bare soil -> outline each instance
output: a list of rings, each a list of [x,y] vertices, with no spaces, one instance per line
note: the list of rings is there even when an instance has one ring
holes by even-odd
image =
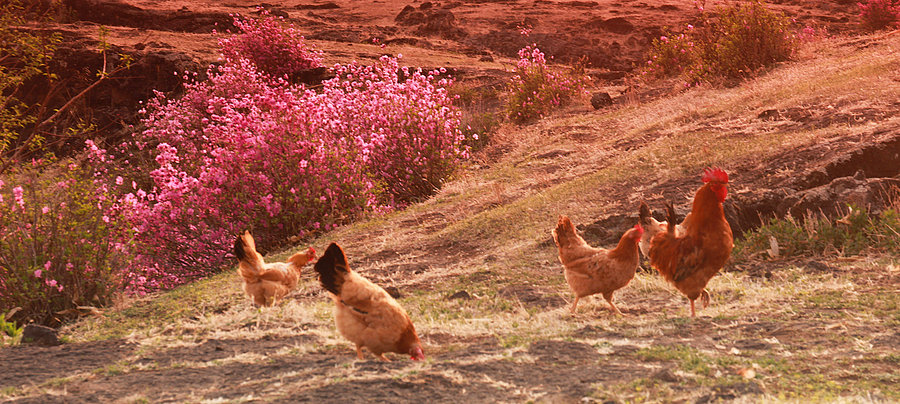
[[[715,280],[712,307],[693,320],[685,317],[688,303],[651,273],[640,272],[633,283],[615,296],[625,318],[612,316],[601,299],[589,299],[574,316],[567,313],[571,297],[562,281],[549,237],[534,247],[534,259],[520,266],[506,262],[513,257],[480,242],[477,235],[381,248],[384,239],[404,237],[403,231],[435,235],[452,224],[455,216],[477,214],[576,177],[579,171],[567,171],[560,160],[581,146],[591,149],[599,136],[588,127],[548,125],[547,134],[561,133],[572,142],[551,151],[543,150],[521,161],[521,176],[535,180],[499,190],[496,199],[460,211],[423,208],[403,216],[393,227],[376,226],[342,240],[355,246],[350,265],[380,285],[397,285],[404,302],[417,307],[417,322],[430,361],[418,364],[396,355],[391,363],[357,359],[348,343],[335,334],[326,297],[306,273],[302,287],[278,307],[260,311],[250,308],[234,280],[232,301],[197,307],[197,315],[181,324],[135,331],[124,338],[73,342],[54,347],[23,345],[0,349],[0,397],[6,402],[489,402],[599,402],[648,401],[709,402],[759,397],[824,400],[867,393],[870,400],[899,400],[897,368],[900,342],[900,272],[893,257],[827,258],[742,263]],[[327,52],[327,63],[372,59],[383,53],[403,53],[409,65],[453,67],[464,78],[498,80],[520,47],[533,40],[559,61],[573,61],[586,54],[597,75],[621,81],[664,27],[690,23],[697,13],[689,2],[660,0],[602,1],[465,1],[431,2],[334,0],[330,1],[290,1],[265,6],[309,32],[307,37]],[[111,27],[111,43],[137,55],[170,54],[167,67],[203,66],[216,58],[214,28],[227,28],[230,13],[252,14],[259,2],[66,0],[74,15],[57,26],[88,47],[99,23]],[[853,136],[838,136],[766,156],[745,157],[732,163],[734,226],[754,227],[752,213],[779,208],[765,205],[765,191],[790,189],[797,193],[864,170],[868,177],[897,178],[900,131],[869,126]],[[841,114],[827,113],[824,105],[764,112],[749,121],[704,116],[691,123],[698,130],[711,130],[726,138],[776,130],[813,129],[834,125],[892,121],[898,114],[898,105],[873,105],[864,109],[835,107]],[[696,175],[672,175],[665,181],[647,184],[647,175],[637,173],[629,181],[605,187],[610,215],[579,227],[591,244],[610,245],[635,216],[635,200],[643,198],[659,209],[663,199],[681,201],[697,187]],[[855,2],[784,0],[772,5],[806,23],[845,33],[855,29]],[[624,139],[600,151],[610,161],[625,153],[634,153],[660,139],[655,132]],[[461,274],[439,271],[462,259],[473,265]],[[456,319],[452,313],[483,310],[487,314]],[[519,26],[534,28],[528,40],[519,34]],[[446,329],[443,320],[475,329]],[[496,164],[488,152],[482,165]],[[489,328],[497,321],[509,330]],[[498,272],[497,266],[519,271]]]
[[[618,400],[639,385],[652,391],[651,397],[702,402],[784,392],[795,379],[815,381],[817,375],[840,382],[833,387],[824,382],[807,387],[839,395],[843,389],[879,378],[896,379],[896,356],[900,333],[879,319],[858,319],[865,312],[855,307],[855,293],[886,293],[900,285],[900,275],[897,271],[872,279],[872,270],[834,268],[829,276],[866,286],[850,295],[835,296],[833,301],[792,301],[800,310],[788,316],[702,316],[691,320],[681,317],[661,318],[653,322],[657,332],[645,333],[633,319],[663,308],[670,315],[685,309],[682,302],[629,298],[622,308],[628,317],[613,319],[601,301],[564,320],[584,324],[557,338],[513,344],[493,337],[464,337],[442,334],[422,335],[433,359],[425,366],[394,355],[395,362],[358,361],[349,346],[336,346],[299,353],[287,348],[320,343],[315,324],[286,336],[270,336],[254,339],[206,339],[189,347],[155,348],[119,340],[72,343],[50,348],[19,346],[0,350],[5,369],[0,385],[28,391],[30,385],[39,390],[7,402],[102,402],[144,400],[156,402],[219,400],[223,401],[316,402],[408,402],[424,400],[436,402],[520,402],[539,397],[545,402],[579,402],[585,396],[597,401]],[[750,361],[769,364],[756,370],[767,377],[745,379],[738,375]],[[739,297],[718,294],[712,304],[721,304]],[[896,393],[873,391],[874,399]],[[836,370],[829,363],[837,361],[844,370]],[[710,371],[693,368],[700,365],[712,367]],[[707,372],[716,383],[699,376]],[[540,306],[541,310],[552,310],[555,305]],[[782,296],[777,301],[797,300]]]

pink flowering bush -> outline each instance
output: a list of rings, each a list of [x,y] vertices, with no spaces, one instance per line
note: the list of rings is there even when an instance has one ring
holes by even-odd
[[[857,3],[860,10],[860,17],[862,21],[862,25],[866,28],[872,30],[880,30],[897,24],[900,19],[900,0],[869,0]]]
[[[647,62],[641,73],[654,77],[664,77],[680,75],[690,84],[721,79],[733,79],[749,77],[761,69],[791,58],[797,47],[797,36],[788,18],[782,13],[766,9],[760,2],[739,3],[719,9],[715,20],[701,8],[703,23],[695,27],[690,25],[680,34],[667,34],[653,41]]]
[[[245,18],[234,16],[234,25],[242,31],[238,34],[219,40],[223,56],[227,63],[237,63],[242,59],[249,60],[260,71],[270,75],[279,77],[292,74],[302,70],[314,68],[322,66],[322,53],[304,41],[304,37],[292,24],[286,23],[281,17],[271,16],[267,10],[260,10],[261,17],[257,19]]]
[[[543,117],[556,108],[568,102],[571,98],[584,90],[586,80],[583,75],[567,73],[552,69],[548,66],[544,53],[533,43],[519,51],[519,60],[515,69],[515,75],[509,85],[506,106],[507,116],[514,121],[520,123],[531,121]]]
[[[652,41],[651,47],[650,56],[642,70],[644,74],[650,74],[657,77],[679,76],[694,66],[695,48],[694,38],[692,34],[694,29],[694,25],[688,25],[685,33],[668,33]]]
[[[131,231],[119,225],[124,209],[101,183],[95,183],[92,170],[79,159],[49,164],[43,167],[22,167],[0,179],[0,249],[0,306],[5,310],[20,306],[15,318],[21,323],[32,321],[47,324],[57,324],[68,316],[60,312],[80,306],[102,306],[110,303],[121,285],[121,274],[129,263],[127,251],[130,245]]]
[[[348,150],[359,150],[367,170],[382,192],[379,201],[392,208],[400,207],[432,195],[468,155],[468,149],[465,145],[465,137],[460,130],[460,112],[453,104],[447,90],[452,81],[437,77],[446,70],[425,73],[400,66],[397,58],[383,57],[373,66],[350,65],[333,67],[338,78],[324,82],[324,92],[316,98],[316,103],[327,112],[321,119],[337,120],[331,133],[337,139],[353,139],[353,144],[344,146]]]
[[[336,78],[324,82],[320,93],[262,73],[245,58],[207,71],[208,81],[188,81],[183,97],[171,100],[161,94],[147,104],[144,130],[130,147],[114,153],[91,146],[98,166],[113,167],[105,176],[110,179],[122,175],[135,180],[116,183],[122,204],[129,206],[127,219],[135,225],[135,263],[125,276],[126,289],[138,293],[167,288],[204,276],[233,262],[229,254],[234,236],[245,229],[253,229],[259,247],[267,249],[335,227],[369,210],[380,211],[392,209],[432,194],[466,156],[458,115],[443,87],[450,83],[435,76],[399,67],[399,60],[385,56],[373,66],[335,66]],[[143,154],[150,154],[149,175],[124,170]]]

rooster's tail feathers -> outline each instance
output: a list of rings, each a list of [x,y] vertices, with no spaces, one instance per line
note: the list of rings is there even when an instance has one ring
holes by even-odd
[[[335,243],[331,243],[315,264],[314,269],[319,275],[319,280],[323,288],[335,295],[340,295],[345,276],[349,274],[350,270],[346,257],[340,246]]]
[[[667,233],[674,236],[675,234],[676,227],[675,223],[677,223],[674,207],[671,202],[666,201],[665,205],[667,214],[667,221],[670,225],[667,226]]]

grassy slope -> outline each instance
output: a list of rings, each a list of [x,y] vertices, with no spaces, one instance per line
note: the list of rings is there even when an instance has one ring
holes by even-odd
[[[892,105],[900,94],[900,39],[895,36],[857,43],[830,43],[800,62],[782,66],[762,78],[731,89],[697,88],[651,102],[598,112],[578,108],[528,127],[506,128],[497,136],[511,148],[497,161],[469,169],[434,197],[407,210],[342,228],[312,243],[321,250],[332,239],[343,243],[356,269],[384,285],[398,285],[405,296],[400,300],[414,318],[431,359],[425,364],[405,363],[391,377],[412,380],[427,374],[460,385],[499,390],[512,401],[541,398],[554,389],[541,383],[517,383],[489,373],[476,385],[457,366],[498,361],[526,366],[540,360],[530,348],[539,340],[574,341],[597,349],[597,368],[634,367],[613,380],[594,384],[588,396],[631,401],[695,399],[725,391],[760,393],[769,399],[859,397],[900,399],[897,352],[878,343],[900,325],[895,263],[892,259],[862,258],[839,263],[839,273],[813,273],[793,264],[775,264],[773,282],[729,272],[711,281],[714,303],[695,320],[686,319],[687,302],[655,275],[641,273],[616,297],[620,308],[631,315],[623,318],[609,316],[601,299],[590,299],[571,317],[565,303],[571,299],[548,235],[559,213],[569,214],[576,223],[587,223],[635,205],[640,198],[653,196],[651,185],[674,178],[693,178],[702,167],[713,164],[732,169],[739,160],[760,159],[797,146],[852,135],[868,128],[834,125],[805,130],[787,129],[754,118],[760,111],[772,108],[848,108]],[[351,360],[352,348],[333,330],[329,302],[307,272],[294,298],[277,308],[260,312],[250,307],[232,270],[209,279],[85,320],[64,330],[71,342],[121,337],[139,343],[145,352],[215,338],[249,339],[305,333],[315,336],[314,342],[286,347],[270,356],[325,352]],[[302,389],[384,377],[346,366],[321,369],[321,376],[287,385]],[[465,354],[489,342],[494,340],[502,348],[480,356]],[[475,300],[447,300],[446,296],[466,289]],[[251,355],[231,360],[251,364],[267,359]],[[647,145],[630,150],[616,145],[637,140]],[[897,119],[890,117],[871,125],[897,126]],[[125,372],[141,372],[142,367],[124,364]],[[46,386],[13,394],[40,394]],[[739,190],[742,173],[736,172],[732,179]],[[756,375],[750,379],[742,378],[748,368]],[[886,279],[886,284],[872,283],[867,279]],[[280,392],[268,392],[263,397],[279,397]],[[266,258],[283,259],[289,252]]]

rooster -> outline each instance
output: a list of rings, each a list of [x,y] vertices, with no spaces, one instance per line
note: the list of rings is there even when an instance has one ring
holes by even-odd
[[[234,246],[234,252],[239,262],[238,272],[243,281],[243,289],[257,306],[273,306],[277,300],[281,299],[297,286],[301,268],[310,261],[315,259],[315,250],[311,247],[305,252],[295,254],[286,261],[266,264],[260,254],[256,251],[254,237],[248,231],[237,237]]]
[[[319,275],[320,284],[332,295],[335,306],[334,311],[336,327],[343,336],[355,344],[358,358],[363,359],[362,349],[366,348],[383,361],[390,361],[383,353],[390,352],[409,354],[412,360],[425,360],[421,344],[411,320],[403,308],[383,289],[351,270],[344,253],[339,245],[331,243],[313,268]]]
[[[559,259],[563,266],[566,280],[575,295],[575,299],[570,310],[574,315],[580,298],[594,294],[601,293],[614,313],[622,314],[613,302],[613,293],[625,286],[633,279],[639,263],[638,243],[643,232],[642,226],[637,225],[625,232],[614,249],[591,248],[576,232],[574,225],[568,217],[560,215],[556,229],[551,232],[559,251]]]
[[[724,216],[723,203],[727,195],[728,174],[719,168],[706,168],[701,178],[705,184],[696,192],[690,212],[681,224],[682,231],[676,233],[676,226],[670,226],[676,222],[674,210],[671,204],[667,203],[667,222],[666,231],[658,233],[651,239],[648,253],[651,263],[667,281],[671,283],[690,300],[691,316],[695,317],[695,301],[699,296],[704,308],[708,306],[710,298],[705,288],[710,279],[722,268],[728,259],[733,248],[733,240],[732,231]]]

